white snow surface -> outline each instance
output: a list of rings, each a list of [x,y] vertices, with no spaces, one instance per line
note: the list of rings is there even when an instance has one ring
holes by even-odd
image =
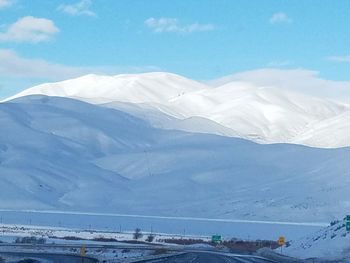
[[[109,76],[89,75],[74,79],[60,82],[43,84],[24,91],[6,100],[36,94],[74,98],[96,104],[104,104],[105,106],[123,110],[147,121],[155,127],[205,133],[244,138],[261,143],[292,143],[324,148],[333,148],[350,146],[350,139],[348,135],[350,131],[350,126],[345,124],[349,115],[349,105],[276,88],[256,86],[247,82],[231,82],[219,87],[212,87],[174,74],[161,72],[138,74]],[[334,132],[338,136],[333,136]]]
[[[108,212],[148,215],[181,216],[298,222],[314,222],[317,214],[317,222],[327,222],[340,216],[350,208],[350,203],[346,198],[350,184],[348,161],[350,157],[350,148],[323,149],[287,144],[258,144],[244,139],[155,128],[142,120],[120,111],[72,99],[37,95],[24,97],[0,104],[0,172],[1,178],[0,207],[4,209],[31,209],[77,211]]]

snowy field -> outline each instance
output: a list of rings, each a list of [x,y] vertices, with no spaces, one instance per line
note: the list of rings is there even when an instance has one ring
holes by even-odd
[[[209,237],[214,234],[220,234],[226,239],[236,238],[253,240],[258,239],[276,240],[281,235],[285,235],[288,240],[294,240],[319,230],[327,224],[323,223],[299,223],[287,222],[255,221],[239,220],[219,219],[167,217],[127,215],[109,214],[94,214],[54,212],[24,211],[0,211],[0,219],[3,224],[11,224],[66,228],[69,229],[96,230],[111,232],[131,233],[135,228],[141,228],[142,232],[153,233],[165,233],[173,236],[184,237]]]

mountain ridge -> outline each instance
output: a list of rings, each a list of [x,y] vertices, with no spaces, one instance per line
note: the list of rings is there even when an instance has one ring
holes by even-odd
[[[344,103],[313,97],[299,93],[270,87],[259,87],[246,82],[232,82],[216,87],[211,87],[175,74],[163,72],[109,76],[88,75],[74,79],[55,83],[42,84],[23,91],[5,100],[6,101],[23,96],[37,94],[72,98],[95,104],[104,105],[125,111],[132,114],[138,110],[137,118],[142,118],[150,123],[158,123],[155,127],[207,133],[244,138],[260,143],[292,143],[324,148],[333,148],[350,146],[350,139],[346,135],[350,128],[339,135],[343,136],[336,142],[326,134],[328,130],[332,131],[332,120],[339,119],[336,123],[342,123],[341,116],[346,116],[350,106]],[[193,118],[200,118],[204,121],[200,124],[192,122]],[[130,107],[122,109],[120,103],[127,103]],[[325,132],[312,132],[320,126]],[[182,121],[187,121],[187,125],[179,125]],[[171,124],[170,118],[175,124]]]

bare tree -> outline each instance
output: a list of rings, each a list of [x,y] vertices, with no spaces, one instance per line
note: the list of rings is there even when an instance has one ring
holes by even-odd
[[[133,236],[135,240],[137,240],[141,238],[142,238],[143,235],[140,228],[136,228],[134,233]]]

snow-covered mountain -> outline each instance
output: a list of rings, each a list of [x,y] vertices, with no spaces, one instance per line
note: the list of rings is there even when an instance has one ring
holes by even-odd
[[[231,83],[212,89],[208,89],[197,92],[191,92],[173,100],[170,107],[186,117],[199,116],[216,122],[235,131],[241,137],[264,143],[290,142],[301,133],[308,129],[309,125],[325,120],[338,115],[348,109],[346,106],[328,101],[315,98],[295,93],[279,90],[272,88],[256,87],[241,83]]]
[[[0,104],[0,187],[0,208],[53,209],[185,216],[294,221],[314,221],[317,214],[317,221],[328,221],[340,216],[350,208],[349,202],[345,200],[350,186],[348,163],[350,156],[350,148],[330,149],[321,149],[289,144],[258,144],[244,139],[155,128],[142,120],[120,111],[67,98],[39,96],[27,96]]]
[[[170,100],[192,91],[195,91],[207,88],[204,84],[190,80],[175,74],[160,72],[151,72],[153,73],[135,74],[127,74],[111,76],[96,75],[92,74],[73,79],[55,83],[46,83],[23,91],[8,99],[36,94],[51,96],[67,97],[90,101],[92,103],[104,103],[118,101],[118,102],[141,103],[163,103]]]
[[[157,128],[170,129],[207,133],[243,138],[262,143],[294,143],[317,147],[329,148],[350,146],[349,128],[346,124],[349,114],[350,106],[345,104],[309,96],[285,90],[267,87],[258,87],[248,83],[238,82],[231,82],[219,87],[209,87],[204,84],[170,73],[155,72],[141,74],[108,76],[88,75],[75,79],[54,83],[43,84],[26,90],[8,99],[8,100],[28,95],[37,94],[74,98],[95,104],[100,104],[127,112],[137,117],[145,120]],[[333,136],[335,133],[340,136]]]

